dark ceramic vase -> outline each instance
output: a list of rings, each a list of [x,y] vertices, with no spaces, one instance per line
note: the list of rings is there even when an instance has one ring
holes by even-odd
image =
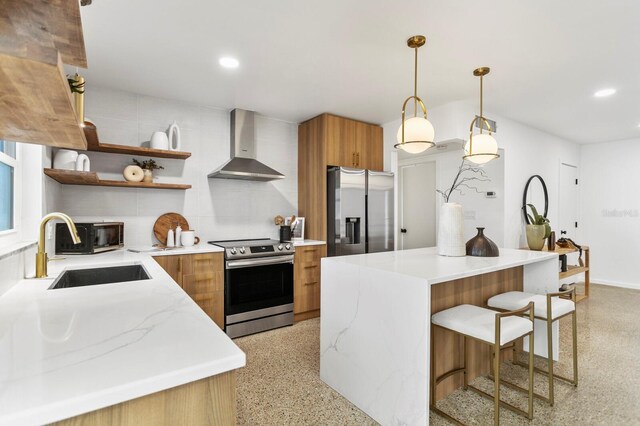
[[[495,257],[499,256],[499,250],[496,244],[488,238],[484,236],[484,227],[477,227],[478,234],[466,243],[466,254],[470,256],[485,257]]]

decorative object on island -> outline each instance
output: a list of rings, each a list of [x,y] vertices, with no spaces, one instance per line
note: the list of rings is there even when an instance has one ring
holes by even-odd
[[[393,146],[397,149],[402,149],[407,152],[413,154],[420,153],[435,145],[434,140],[434,129],[432,124],[428,121],[426,108],[422,100],[417,95],[418,61],[418,48],[422,46],[426,43],[426,37],[422,35],[415,35],[407,40],[407,45],[414,50],[414,91],[413,95],[406,98],[402,106],[401,125],[397,134],[397,139],[398,143]],[[412,98],[414,102],[414,117],[405,120],[406,105]],[[423,116],[418,117],[418,105],[420,106]]]
[[[73,77],[67,76],[67,80],[69,84],[70,89],[74,99],[74,107],[79,124],[84,127],[85,116],[84,118],[84,103],[85,81],[83,77],[76,73]]]
[[[164,167],[157,164],[155,160],[151,159],[140,162],[134,158],[133,163],[143,169],[143,182],[149,183],[153,183],[153,170],[164,169]]]
[[[466,253],[468,256],[487,257],[495,257],[499,256],[499,249],[497,245],[491,240],[484,235],[484,227],[477,227],[478,232],[476,236],[469,240],[466,244]]]
[[[169,127],[167,131],[168,139],[168,149],[172,151],[180,151],[181,147],[181,137],[180,130],[175,120]]]
[[[64,149],[59,149],[54,156],[53,165],[54,169],[80,171],[90,171],[90,160],[86,154],[80,154],[76,151]]]
[[[299,217],[293,216],[285,218],[285,225],[290,226],[291,232],[290,237],[291,241],[304,241],[304,237],[305,217]]]
[[[437,240],[438,254],[445,256],[465,256],[466,252],[466,248],[464,240],[463,217],[462,207],[458,204],[449,202],[450,198],[454,191],[462,192],[461,188],[466,188],[481,193],[476,187],[470,185],[470,182],[481,182],[490,180],[487,176],[486,171],[478,167],[474,167],[466,163],[464,157],[456,175],[450,188],[446,190],[437,190],[436,192],[442,195],[445,202],[441,207],[439,220]]]
[[[129,165],[124,169],[123,174],[124,178],[129,182],[141,182],[144,177],[144,173],[142,168],[136,165]]]
[[[551,232],[549,221],[546,217],[539,215],[537,210],[533,204],[526,204],[531,209],[532,215],[527,214],[530,223],[526,225],[526,231],[527,243],[530,249],[538,251],[544,247],[545,240],[550,236]]]
[[[464,149],[465,153],[464,158],[476,164],[484,164],[494,159],[499,158],[498,151],[498,146],[496,141],[492,134],[492,128],[490,123],[483,115],[483,77],[490,72],[490,67],[480,67],[473,71],[474,76],[480,77],[480,115],[475,117],[470,124],[469,139],[465,145]],[[474,137],[473,132],[474,125],[480,128],[480,133]],[[489,134],[482,133],[485,126]]]
[[[466,255],[466,248],[464,240],[463,212],[461,204],[447,202],[442,205],[440,211],[437,239],[438,255],[447,256],[457,257]]]

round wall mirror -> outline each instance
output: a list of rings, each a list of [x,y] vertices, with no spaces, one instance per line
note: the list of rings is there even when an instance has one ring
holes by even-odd
[[[526,223],[530,225],[530,221],[527,215],[527,204],[533,204],[537,209],[539,214],[541,214],[546,218],[548,214],[548,191],[544,179],[538,175],[533,175],[528,180],[524,190],[522,207]],[[543,206],[545,210],[541,210]]]

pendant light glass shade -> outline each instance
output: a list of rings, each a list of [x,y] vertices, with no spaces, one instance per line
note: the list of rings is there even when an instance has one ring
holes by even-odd
[[[404,121],[404,142],[402,134],[403,130],[402,124],[399,128],[397,135],[398,147],[409,153],[415,154],[423,152],[433,146],[434,132],[433,126],[426,118],[420,117],[413,117]]]
[[[463,158],[473,163],[481,165],[487,163],[492,160],[500,157],[498,153],[498,146],[497,142],[493,136],[491,126],[489,122],[483,115],[483,77],[490,72],[490,68],[486,67],[482,67],[474,70],[473,74],[480,77],[480,115],[474,118],[470,125],[469,138],[465,145]],[[473,126],[477,123],[481,133],[473,136]],[[488,134],[482,133],[485,126],[488,130]]]
[[[433,125],[427,120],[427,111],[423,102],[417,95],[417,66],[418,48],[425,44],[426,38],[421,35],[416,35],[407,40],[407,45],[414,50],[414,94],[405,100],[402,107],[401,124],[397,134],[397,144],[393,145],[397,149],[401,149],[408,153],[415,154],[423,152],[434,145],[434,130]],[[405,116],[407,104],[412,98],[414,102],[414,117],[406,119]],[[421,116],[418,115],[418,106],[422,112]]]
[[[499,157],[498,153],[498,144],[494,137],[490,134],[480,134],[470,137],[469,141],[467,141],[464,148],[466,159],[476,164],[484,164],[494,159]],[[474,154],[470,150],[472,144]]]

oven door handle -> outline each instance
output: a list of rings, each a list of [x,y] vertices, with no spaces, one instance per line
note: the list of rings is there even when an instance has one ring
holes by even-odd
[[[288,255],[286,256],[280,256],[272,258],[253,259],[228,261],[226,263],[226,269],[235,269],[247,267],[252,267],[269,265],[284,264],[289,263],[293,264],[294,260],[294,255]]]

